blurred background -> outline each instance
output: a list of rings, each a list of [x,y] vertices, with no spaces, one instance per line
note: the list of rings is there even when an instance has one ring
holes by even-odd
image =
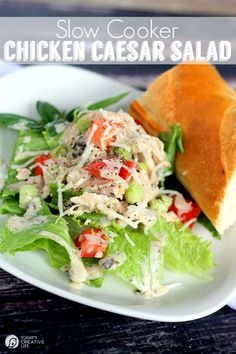
[[[106,11],[110,12],[113,9],[123,11],[136,12],[153,12],[162,14],[183,15],[207,15],[236,16],[236,0],[152,0],[86,0],[28,0],[20,1],[4,0],[0,2],[0,12],[1,16],[13,16],[22,15],[29,16],[60,15],[64,16],[69,15],[79,16],[79,14],[83,15],[88,15],[91,10],[97,13],[101,12],[105,13]]]

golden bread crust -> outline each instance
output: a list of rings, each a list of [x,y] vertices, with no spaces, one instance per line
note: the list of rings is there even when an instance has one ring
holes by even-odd
[[[176,161],[176,175],[214,225],[218,227],[218,223],[221,205],[224,199],[226,189],[229,182],[236,170],[236,94],[221,77],[214,67],[208,64],[181,64],[166,72],[152,82],[143,96],[140,103],[147,116],[165,129],[178,122],[182,127],[185,152],[177,154]],[[141,112],[139,119],[145,119]],[[133,103],[130,108],[132,114]]]

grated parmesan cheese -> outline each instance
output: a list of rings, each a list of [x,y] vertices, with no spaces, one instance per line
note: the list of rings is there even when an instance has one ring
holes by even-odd
[[[18,161],[22,160],[26,158],[40,155],[46,155],[51,152],[49,151],[51,150],[45,150],[41,151],[18,151],[15,156],[15,160]]]
[[[131,240],[131,239],[126,232],[124,235],[129,244],[133,247],[135,247],[135,242],[134,244],[133,240]]]
[[[28,160],[22,164],[16,165],[18,164],[15,164],[11,165],[11,168],[14,169],[20,169],[26,167],[30,165],[35,161],[35,157],[32,158]]]
[[[77,166],[80,167],[84,166],[85,162],[88,160],[89,156],[92,151],[94,147],[94,145],[91,141],[96,130],[97,130],[97,126],[94,124],[93,123],[91,130],[91,131],[88,137],[87,141],[86,146],[79,162]]]
[[[192,210],[192,202],[187,202],[183,196],[181,195],[176,195],[174,200],[174,204],[178,211],[180,215],[184,213],[186,213]]]
[[[58,204],[59,214],[61,218],[64,215],[63,210],[63,200],[62,187],[60,182],[58,182],[58,186],[57,190],[58,194]]]

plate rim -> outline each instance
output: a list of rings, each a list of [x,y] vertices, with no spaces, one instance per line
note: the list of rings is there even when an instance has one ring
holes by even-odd
[[[16,267],[5,262],[6,257],[4,255],[0,255],[0,266],[3,270],[20,279],[40,289],[61,297],[71,301],[95,308],[101,310],[108,311],[108,312],[135,318],[154,321],[171,323],[178,322],[185,322],[199,319],[207,316],[214,313],[219,310],[226,305],[229,300],[236,294],[236,289],[216,305],[212,306],[207,309],[193,314],[183,315],[176,315],[172,317],[171,315],[162,315],[157,313],[153,314],[134,309],[127,307],[123,307],[120,305],[111,304],[93,299],[88,298],[79,294],[70,293],[70,292],[59,288],[53,285],[49,284],[26,273],[16,268]]]

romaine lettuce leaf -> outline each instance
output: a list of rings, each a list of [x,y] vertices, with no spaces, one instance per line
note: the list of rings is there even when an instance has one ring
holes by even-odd
[[[100,266],[99,265],[99,259],[95,258],[83,258],[83,263],[87,268],[85,269],[89,269],[89,267],[98,267],[100,271],[99,270],[100,275],[96,278],[92,279],[87,279],[85,283],[86,284],[93,287],[99,288],[102,286],[104,279],[104,272]]]
[[[15,196],[10,196],[2,199],[1,204],[0,210],[0,214],[6,214],[19,215],[23,215],[25,212],[25,210],[21,208],[20,209],[18,198]]]
[[[210,242],[202,240],[197,236],[187,227],[183,229],[183,224],[179,222],[167,222],[163,217],[159,217],[155,225],[148,231],[153,235],[166,238],[166,242],[163,249],[164,259],[164,266],[172,271],[177,272],[186,273],[200,278],[211,279],[211,271],[215,268],[213,255],[210,249]]]
[[[62,219],[57,221],[58,217],[50,214],[45,203],[43,203],[43,208],[39,211],[37,215],[29,219],[27,227],[21,230],[15,231],[12,229],[15,221],[19,223],[25,221],[27,224],[27,216],[16,216],[8,218],[5,222],[2,229],[2,238],[0,246],[0,252],[14,254],[19,251],[42,249],[46,250],[49,255],[51,265],[58,268],[68,265],[70,262],[68,254],[64,247],[52,240],[40,234],[44,231],[50,232],[63,238],[65,242],[72,246],[73,246],[68,231],[67,223]],[[43,216],[42,223],[34,225],[35,219],[40,220],[38,216]]]
[[[118,264],[114,269],[110,268],[105,272],[118,276],[135,287],[139,291],[147,296],[150,296],[158,293],[162,289],[162,285],[160,283],[162,277],[163,265],[163,256],[160,250],[160,241],[155,236],[149,235],[145,235],[142,229],[138,230],[132,230],[130,227],[122,228],[114,224],[108,228],[104,228],[105,232],[114,234],[113,242],[109,244],[105,257],[105,261],[119,262]]]
[[[58,120],[64,117],[64,116],[63,112],[59,111],[56,107],[51,104],[47,102],[39,101],[37,101],[36,106],[36,108],[41,118],[43,124],[46,124],[50,122]]]
[[[8,175],[6,180],[5,185],[1,193],[1,198],[3,199],[8,198],[17,194],[17,192],[9,187],[9,185],[18,182],[16,178],[16,169],[11,168],[11,164],[20,164],[30,159],[32,157],[25,158],[20,160],[16,160],[16,153],[23,151],[41,151],[48,150],[49,148],[42,134],[38,131],[33,131],[30,130],[26,131],[20,131],[17,138],[13,154],[13,157],[8,170]],[[28,137],[28,139],[24,138]],[[10,204],[7,205],[10,206]]]
[[[143,229],[134,230],[129,227],[122,227],[115,223],[105,227],[100,225],[100,221],[103,215],[94,213],[89,214],[85,213],[79,218],[70,219],[69,226],[71,234],[75,235],[80,233],[84,228],[91,227],[102,227],[104,231],[107,235],[112,235],[113,238],[109,245],[105,255],[104,260],[111,264],[115,262],[122,263],[116,267],[108,269],[104,267],[106,273],[110,273],[119,277],[131,284],[140,291],[147,294],[151,292],[157,292],[162,289],[161,282],[164,267],[176,272],[184,273],[204,279],[211,279],[211,274],[215,266],[214,262],[213,255],[210,249],[210,242],[202,240],[197,236],[188,228],[183,229],[183,224],[179,222],[167,222],[163,217],[159,217],[155,225],[150,228],[148,233],[144,233]],[[92,223],[88,226],[83,223],[89,218]],[[73,230],[71,231],[70,222]]]
[[[59,145],[59,140],[63,132],[58,132],[56,128],[57,125],[60,124],[64,124],[65,121],[62,119],[58,119],[60,120],[52,121],[45,125],[43,133],[42,133],[45,140],[51,149],[55,149],[56,152],[56,149]]]
[[[63,197],[63,201],[69,201],[70,199],[70,198],[81,195],[83,192],[83,190],[77,191],[71,190],[73,189],[67,189],[69,190],[64,190],[62,193]],[[54,205],[57,205],[58,203],[58,194],[57,189],[58,191],[58,185],[54,183],[52,184],[50,184],[50,189],[52,198],[51,201]]]
[[[16,142],[15,149],[13,157],[13,161],[14,163],[18,163],[20,162],[16,160],[16,154],[21,151],[40,151],[49,150],[49,147],[44,138],[41,132],[35,131],[20,131]],[[29,157],[26,158],[21,160],[26,161],[31,158]],[[28,139],[25,138],[27,137]]]
[[[58,268],[64,268],[70,271],[71,280],[78,282],[82,276],[84,281],[86,273],[82,261],[79,257],[78,252],[69,234],[67,223],[64,219],[58,219],[58,216],[50,214],[48,207],[42,200],[42,207],[35,216],[31,217],[25,215],[21,217],[17,216],[13,216],[7,219],[4,224],[2,230],[2,238],[0,246],[0,252],[14,254],[19,251],[24,251],[40,249],[47,251],[52,266]]]
[[[76,220],[77,224],[79,221],[81,225],[86,222],[86,224],[90,226],[91,227],[101,227],[101,220],[105,218],[105,215],[101,213],[93,212],[89,212],[91,213],[85,213],[79,216],[75,217],[74,216],[74,220]]]

